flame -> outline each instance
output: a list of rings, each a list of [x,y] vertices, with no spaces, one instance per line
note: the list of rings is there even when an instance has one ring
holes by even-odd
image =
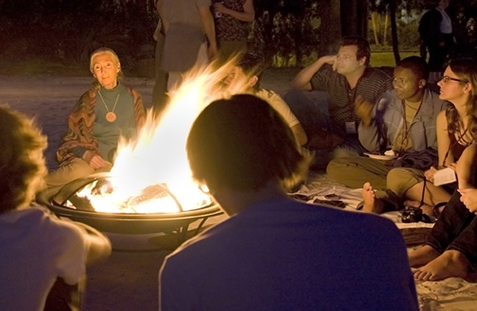
[[[200,112],[212,101],[245,91],[246,87],[246,80],[240,81],[224,90],[221,83],[235,64],[235,58],[223,66],[217,69],[213,63],[205,68],[197,66],[183,76],[183,81],[177,88],[170,91],[170,102],[160,117],[154,117],[154,112],[149,109],[145,126],[141,129],[135,141],[127,141],[121,137],[118,147],[118,153],[109,179],[114,191],[107,193],[92,195],[91,190],[95,185],[93,184],[82,190],[78,195],[87,197],[96,210],[102,212],[128,212],[151,213],[162,212],[171,213],[199,208],[211,202],[210,197],[202,192],[193,180],[186,156],[185,147],[187,137],[192,124]],[[145,201],[134,205],[127,204],[144,189],[151,185],[163,185],[164,183],[175,197],[168,196],[155,200]]]

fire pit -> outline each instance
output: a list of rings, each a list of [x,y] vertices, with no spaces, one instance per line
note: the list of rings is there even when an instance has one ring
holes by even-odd
[[[223,213],[209,196],[200,191],[193,179],[187,160],[185,146],[190,127],[197,116],[210,102],[225,95],[216,88],[217,83],[229,73],[229,67],[223,66],[218,70],[212,65],[205,68],[201,66],[189,71],[178,88],[170,91],[170,102],[158,117],[149,109],[146,121],[133,140],[120,139],[113,167],[109,173],[96,174],[75,180],[62,187],[48,188],[37,195],[37,201],[59,216],[82,222],[105,232],[133,234],[164,233],[177,232],[184,241],[190,223],[201,220],[197,232],[209,217]],[[230,93],[240,93],[239,87]],[[247,86],[244,82],[243,89]]]
[[[194,222],[201,220],[201,221],[195,232],[196,234],[209,217],[218,215],[222,213],[219,207],[213,203],[208,203],[191,210],[185,210],[164,185],[158,186],[162,191],[155,189],[139,197],[133,198],[135,204],[141,201],[155,200],[159,197],[171,196],[177,204],[178,212],[164,212],[144,213],[122,212],[114,213],[100,212],[96,211],[89,200],[78,195],[79,192],[92,183],[104,181],[109,177],[109,173],[99,173],[75,180],[62,187],[47,188],[37,195],[36,200],[39,204],[46,206],[59,217],[66,217],[72,220],[87,224],[101,231],[114,233],[133,234],[144,234],[161,232],[166,233],[177,232],[184,241],[189,225]]]

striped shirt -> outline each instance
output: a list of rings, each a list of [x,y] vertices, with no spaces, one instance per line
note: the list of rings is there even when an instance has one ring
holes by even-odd
[[[359,79],[355,88],[351,89],[344,75],[338,73],[332,70],[331,66],[326,64],[313,76],[310,82],[312,90],[325,91],[329,94],[329,109],[330,117],[334,124],[345,131],[345,122],[354,122],[359,125],[359,118],[354,112],[354,101],[359,94],[366,100],[373,104],[379,99],[384,92],[392,89],[392,79],[384,72],[374,68],[367,67],[362,75]]]

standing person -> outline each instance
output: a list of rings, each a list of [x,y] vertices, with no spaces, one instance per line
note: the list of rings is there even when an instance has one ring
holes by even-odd
[[[365,150],[358,140],[357,129],[360,120],[355,111],[357,106],[356,102],[363,99],[373,104],[386,91],[392,89],[391,78],[383,72],[369,66],[371,53],[369,44],[365,39],[358,37],[344,37],[342,41],[337,55],[323,56],[309,66],[300,71],[290,84],[295,91],[290,91],[284,96],[285,100],[300,121],[306,132],[310,142],[310,149],[319,148],[323,137],[334,135],[338,142],[331,146],[329,159],[325,159],[326,164],[331,159],[362,155]],[[330,101],[313,101],[301,91],[327,91]],[[312,144],[316,138],[318,143]]]
[[[427,209],[433,209],[438,217],[439,209],[435,208],[443,205],[442,203],[448,202],[457,184],[438,186],[433,185],[435,175],[440,168],[454,168],[463,151],[471,142],[475,140],[477,119],[475,112],[477,108],[476,94],[477,86],[477,62],[470,59],[457,59],[450,62],[444,73],[443,77],[438,83],[440,90],[439,98],[448,101],[452,104],[446,110],[439,113],[436,122],[438,153],[438,168],[432,166],[425,171],[409,168],[395,168],[389,172],[387,179],[387,187],[406,201],[405,205],[416,206],[425,204]]]
[[[228,59],[236,54],[247,53],[247,42],[250,29],[250,25],[254,20],[255,13],[253,0],[212,0],[219,51],[219,60],[221,64],[225,63]]]
[[[50,173],[46,178],[47,186],[54,186],[63,185],[75,179],[99,172],[108,171],[112,168],[120,135],[128,139],[135,137],[140,127],[144,126],[146,113],[140,93],[133,89],[125,86],[120,82],[121,66],[117,54],[109,48],[100,48],[92,53],[90,60],[90,70],[95,79],[90,89],[81,96],[68,118],[68,127],[57,152],[57,159],[60,165],[58,169]]]
[[[167,73],[161,67],[161,60],[165,37],[164,36],[164,31],[161,18],[159,17],[158,23],[157,25],[153,37],[156,42],[155,53],[155,83],[153,88],[152,99],[152,105],[155,115],[159,115],[163,110],[167,103],[167,97],[166,93],[167,89]],[[157,6],[158,3],[156,1],[156,10],[159,16],[159,12]]]
[[[446,58],[450,52],[453,40],[452,21],[446,10],[450,4],[450,0],[436,0],[434,3],[435,7],[424,14],[421,18],[418,29],[423,46],[429,51],[429,68],[431,72],[430,77],[430,83],[437,82],[440,78],[444,68]]]
[[[224,81],[225,86],[229,89],[234,90],[235,86],[236,88],[246,84],[246,88],[245,92],[252,94],[268,102],[285,120],[285,121],[290,127],[300,147],[307,143],[307,137],[305,132],[299,121],[292,112],[288,106],[278,94],[270,90],[260,88],[260,78],[264,69],[263,66],[263,60],[259,57],[255,55],[247,53],[240,58],[236,66],[233,67]]]
[[[58,219],[45,208],[31,204],[34,196],[43,186],[46,169],[43,152],[46,147],[46,139],[32,121],[25,116],[5,106],[0,106],[0,144],[2,148],[0,156],[0,245],[2,253],[0,257],[0,304],[2,310],[26,310],[39,311],[44,309],[48,294],[58,279],[57,284],[65,283],[71,286],[77,284],[85,275],[86,265],[108,257],[111,251],[110,241],[96,230],[86,225]],[[55,298],[62,295],[56,291]],[[63,310],[60,305],[54,307]],[[69,310],[69,306],[63,306]]]
[[[311,205],[291,199],[286,194],[285,189],[304,177],[310,160],[308,156],[300,152],[291,131],[277,112],[266,102],[252,95],[236,95],[227,100],[218,100],[206,107],[192,125],[186,144],[187,154],[193,177],[214,199],[230,218],[188,241],[165,259],[159,275],[159,309],[165,311],[208,310],[343,310],[351,308],[358,310],[418,310],[415,286],[408,263],[404,241],[396,226],[390,220],[371,214],[346,211],[326,206]]]
[[[358,130],[360,141],[364,147],[372,153],[392,149],[399,157],[407,153],[424,150],[428,148],[437,148],[436,125],[436,119],[439,112],[445,109],[448,105],[446,101],[439,99],[439,95],[427,88],[428,69],[426,61],[417,56],[411,56],[400,61],[394,69],[393,90],[388,91],[374,104],[364,101],[359,103],[360,107],[357,111],[361,120]],[[387,186],[387,176],[393,167],[393,163],[366,157],[352,157],[332,160],[327,167],[327,172],[331,178],[349,187],[360,188],[365,183],[364,190],[365,198],[363,210],[370,212],[383,212],[386,206],[382,204],[390,198]],[[372,186],[376,191],[376,198],[382,201],[370,202],[366,195],[368,188]],[[433,209],[425,212],[431,215]]]
[[[169,73],[167,86],[169,90],[177,84],[181,82],[181,75],[191,69],[196,63],[203,65],[216,58],[218,54],[214,22],[210,8],[211,4],[210,0],[157,0],[157,7],[164,28],[165,38],[161,61],[161,69]],[[204,33],[208,41],[204,43]]]

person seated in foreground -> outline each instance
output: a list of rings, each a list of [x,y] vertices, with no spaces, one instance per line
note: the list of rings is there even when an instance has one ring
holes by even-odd
[[[436,281],[451,277],[459,277],[475,281],[477,276],[477,214],[476,161],[476,153],[477,143],[475,142],[465,149],[456,166],[456,171],[458,178],[458,188],[453,194],[446,207],[434,225],[431,232],[427,238],[425,245],[409,252],[410,265],[414,268],[414,278],[425,281]]]
[[[141,95],[138,91],[123,85],[119,80],[122,75],[120,62],[117,55],[113,50],[106,48],[100,48],[92,53],[90,60],[90,70],[95,79],[89,90],[82,95],[74,107],[68,119],[67,130],[63,137],[56,156],[60,166],[57,170],[50,173],[46,178],[47,186],[56,186],[63,185],[75,179],[99,172],[110,171],[113,164],[120,135],[127,139],[135,137],[139,128],[144,125],[146,114]]]
[[[404,241],[397,227],[389,220],[373,214],[353,212],[327,206],[307,204],[288,197],[285,190],[305,176],[311,157],[299,148],[290,129],[279,114],[263,100],[248,94],[241,94],[213,102],[203,110],[192,125],[186,144],[186,151],[193,177],[203,190],[207,191],[230,218],[218,224],[188,241],[166,258],[159,274],[159,310],[208,310],[343,310],[351,308],[358,310],[418,310],[415,285],[408,263]]]
[[[307,136],[300,122],[280,96],[271,90],[260,88],[260,79],[264,69],[263,64],[263,60],[259,57],[255,55],[247,53],[240,57],[239,61],[231,70],[229,74],[224,81],[224,84],[232,91],[238,91],[242,86],[246,86],[245,92],[252,94],[268,102],[273,108],[279,112],[291,129],[299,145],[302,146],[307,143]]]
[[[341,42],[338,54],[323,56],[309,66],[300,71],[291,83],[292,90],[285,94],[284,99],[301,123],[310,140],[307,147],[311,150],[323,150],[327,151],[322,162],[326,165],[330,159],[362,155],[366,150],[358,141],[357,129],[360,118],[354,110],[355,103],[361,97],[373,104],[386,91],[392,89],[391,78],[385,73],[370,66],[370,59],[371,55],[369,43],[364,39],[359,37],[344,37]],[[324,91],[328,94],[328,98],[322,99],[312,96],[316,93],[308,91]]]
[[[360,143],[371,153],[382,154],[387,150],[393,150],[393,154],[400,156],[411,152],[424,150],[428,148],[437,148],[436,125],[436,119],[439,112],[446,109],[448,103],[440,99],[438,95],[426,87],[429,72],[425,60],[416,56],[411,56],[400,61],[394,69],[393,90],[388,91],[374,104],[361,98],[357,101],[355,110],[361,120],[358,130]],[[394,160],[380,160],[365,156],[363,157],[352,157],[332,160],[327,167],[327,172],[331,178],[351,188],[359,188],[363,187],[364,211],[380,213],[391,208],[399,208],[399,198],[387,189],[387,175],[393,168]],[[432,209],[423,212],[432,214]]]
[[[45,208],[32,204],[35,193],[44,186],[44,177],[47,172],[43,152],[47,144],[47,140],[29,118],[5,106],[0,106],[0,144],[2,148],[0,155],[0,242],[2,254],[0,258],[0,301],[2,310],[43,310],[49,292],[52,297],[61,297],[62,294],[50,292],[54,284],[62,284],[75,285],[85,276],[86,265],[107,257],[111,251],[110,241],[96,230],[88,226],[58,219]],[[59,301],[55,301],[59,311]],[[69,297],[62,297],[66,301]]]

